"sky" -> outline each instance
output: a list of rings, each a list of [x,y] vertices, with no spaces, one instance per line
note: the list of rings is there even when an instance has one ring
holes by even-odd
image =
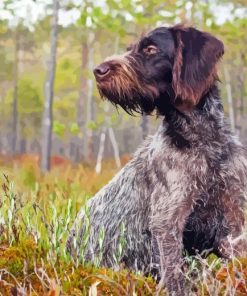
[[[17,0],[8,5],[9,10],[4,9],[4,3],[6,3],[6,0],[0,1],[0,20],[7,20],[10,27],[14,27],[20,23],[21,23],[32,31],[34,30],[35,24],[37,21],[43,18],[48,14],[51,14],[51,8],[47,8],[47,5],[51,4],[53,0]],[[216,18],[216,22],[220,25],[224,23],[225,21],[233,19],[235,16],[239,17],[243,17],[247,13],[247,9],[233,9],[234,7],[232,3],[225,5],[216,5],[214,0],[210,0],[210,7]],[[80,9],[79,9],[83,2],[83,0],[63,0],[63,3],[69,3],[73,2],[77,7],[67,11],[61,8],[59,12],[59,24],[65,27],[75,23],[79,19],[80,15]],[[105,8],[105,0],[93,0],[94,5],[99,6],[103,9]],[[186,6],[187,12],[190,13],[190,10],[193,4],[189,1],[187,1]],[[127,22],[128,21],[131,15],[126,15]],[[210,22],[207,24],[210,25]],[[89,24],[90,27],[90,21]]]

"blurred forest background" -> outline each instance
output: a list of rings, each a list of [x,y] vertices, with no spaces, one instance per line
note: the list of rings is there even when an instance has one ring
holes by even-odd
[[[101,101],[95,85],[92,69],[109,55],[124,52],[127,45],[135,41],[142,33],[161,25],[169,26],[181,22],[185,22],[212,33],[225,42],[225,53],[220,72],[222,96],[226,112],[230,119],[231,128],[238,133],[242,141],[247,143],[247,29],[247,0],[241,0],[185,0],[155,0],[149,1],[129,0],[4,0],[0,2],[0,144],[1,161],[6,162],[22,155],[28,155],[41,163],[44,172],[50,168],[50,155],[53,162],[69,162],[76,163],[83,162],[95,166],[96,171],[100,173],[102,159],[115,159],[114,166],[119,167],[125,156],[131,154],[149,133],[153,133],[160,120],[153,117],[130,117],[121,110],[117,111],[107,102]]]

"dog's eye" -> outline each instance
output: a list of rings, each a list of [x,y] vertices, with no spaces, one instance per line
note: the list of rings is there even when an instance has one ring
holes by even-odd
[[[144,53],[152,55],[150,54],[154,54],[158,52],[159,51],[157,47],[153,45],[151,45],[147,46],[147,47],[143,49]]]

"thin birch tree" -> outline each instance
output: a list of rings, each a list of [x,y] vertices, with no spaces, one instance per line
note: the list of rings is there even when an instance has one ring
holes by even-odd
[[[142,138],[143,140],[146,139],[147,135],[148,137],[149,129],[149,122],[148,117],[145,113],[144,115],[143,113],[141,123],[142,134]]]
[[[229,116],[230,125],[232,133],[233,132],[235,132],[235,119],[234,110],[232,94],[232,90],[230,81],[230,77],[229,72],[227,66],[225,66],[224,69],[224,73],[226,85],[227,98],[228,102]]]
[[[16,155],[17,149],[17,141],[18,121],[18,83],[19,63],[19,40],[18,27],[17,27],[14,34],[15,36],[15,44],[14,59],[13,78],[13,99],[12,122],[12,153]]]
[[[53,11],[51,27],[50,51],[50,55],[48,63],[48,68],[47,79],[45,83],[45,103],[43,117],[43,125],[42,144],[42,148],[41,167],[44,172],[50,170],[50,160],[52,145],[52,139],[53,117],[53,105],[54,89],[54,85],[56,66],[57,43],[58,29],[58,20],[59,0],[53,0]]]
[[[90,163],[93,159],[93,130],[89,127],[91,123],[93,120],[93,92],[94,82],[93,77],[87,77],[86,80],[86,95],[85,99],[86,105],[86,119],[85,124],[86,122],[84,133],[84,156],[86,160],[86,161]],[[93,73],[94,61],[94,50],[93,43],[95,39],[95,36],[93,31],[89,30],[88,35],[85,42],[87,43],[87,69],[89,73]]]

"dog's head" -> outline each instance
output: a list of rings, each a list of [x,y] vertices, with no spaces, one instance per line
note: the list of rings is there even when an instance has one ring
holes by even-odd
[[[104,62],[94,69],[94,73],[99,91],[102,97],[105,97],[114,104],[120,106],[129,113],[138,112],[149,114],[156,110],[159,114],[164,114],[167,105],[171,104],[180,109],[191,109],[198,104],[201,98],[212,86],[217,79],[217,71],[216,66],[218,61],[224,52],[224,48],[223,43],[209,33],[203,32],[191,27],[176,26],[171,28],[162,27],[155,29],[139,40],[136,44],[132,45],[126,53],[122,55],[109,57]]]

